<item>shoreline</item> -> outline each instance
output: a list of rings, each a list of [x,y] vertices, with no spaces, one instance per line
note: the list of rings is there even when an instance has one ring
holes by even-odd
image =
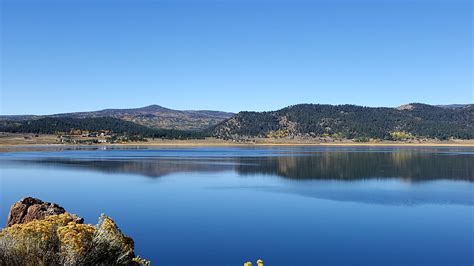
[[[474,147],[474,140],[455,140],[439,141],[435,140],[413,141],[390,141],[358,142],[347,140],[321,141],[320,139],[278,139],[256,138],[243,141],[224,140],[214,138],[181,140],[159,139],[146,139],[149,141],[143,142],[113,143],[79,144],[73,143],[59,143],[56,135],[41,135],[37,137],[31,137],[31,134],[15,134],[10,136],[0,137],[0,151],[9,150],[35,148],[62,148],[85,147],[176,147],[270,147],[305,147],[366,147]]]
[[[154,147],[270,147],[272,146],[289,147],[293,146],[298,147],[311,146],[346,147],[404,147],[474,147],[474,143],[352,143],[348,142],[338,143],[293,143],[289,142],[281,143],[221,143],[205,142],[199,143],[184,141],[175,141],[177,142],[159,143],[150,143],[144,142],[112,144],[96,144],[92,145],[70,144],[44,143],[32,143],[10,144],[4,144],[0,143],[0,148],[24,148],[33,147],[37,148],[44,147],[58,148],[65,147],[110,147],[131,146]]]

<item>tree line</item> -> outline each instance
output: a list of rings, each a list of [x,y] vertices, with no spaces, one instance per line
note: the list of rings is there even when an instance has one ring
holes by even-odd
[[[91,118],[57,118],[48,117],[40,119],[23,121],[0,121],[0,131],[4,132],[19,133],[54,134],[66,134],[72,130],[78,129],[84,131],[96,132],[101,131],[109,131],[115,134],[121,134],[129,136],[138,136],[150,138],[183,139],[197,139],[204,138],[205,134],[203,132],[168,129],[156,129],[144,126],[131,122],[109,117]]]
[[[349,139],[365,139],[369,138],[386,139],[394,139],[404,135],[399,132],[404,132],[406,136],[414,136],[418,138],[429,138],[446,139],[450,138],[465,139],[474,139],[474,109],[472,105],[462,108],[450,109],[422,104],[411,104],[411,109],[403,110],[392,108],[378,108],[349,105],[335,105],[302,104],[287,107],[277,111],[269,112],[241,112],[234,116],[231,120],[225,121],[210,129],[210,134],[217,137],[230,138],[237,136],[264,137],[271,135],[277,135],[285,131],[285,135],[334,136]]]

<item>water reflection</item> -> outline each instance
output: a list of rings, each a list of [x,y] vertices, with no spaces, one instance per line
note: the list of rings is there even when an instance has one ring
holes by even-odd
[[[472,261],[472,231],[474,149],[381,149],[295,148],[273,149],[197,148],[193,149],[87,150],[64,150],[6,153],[0,153],[0,217],[6,217],[11,204],[20,198],[29,195],[60,203],[73,212],[83,215],[86,221],[93,222],[102,211],[115,218],[126,232],[136,240],[137,253],[163,265],[187,265],[194,264],[221,265],[234,265],[242,262],[242,258],[263,257],[269,265],[324,265],[330,263],[340,265],[376,265],[388,261],[402,266],[408,261],[415,265],[469,265]]]
[[[101,172],[135,174],[151,177],[159,177],[174,173],[234,171],[241,175],[274,175],[291,179],[305,180],[314,179],[354,180],[376,178],[401,178],[413,182],[426,180],[445,179],[474,181],[474,154],[458,152],[433,153],[410,150],[379,151],[349,152],[336,151],[312,152],[305,152],[286,154],[270,154],[259,156],[234,156],[230,153],[225,156],[210,156],[196,152],[191,156],[163,156],[163,152],[149,153],[144,156],[130,156],[123,150],[119,156],[96,151],[75,153],[68,156],[34,156],[23,158],[18,155],[3,161],[27,163],[44,165],[87,169]]]
[[[474,156],[463,154],[440,154],[409,152],[377,152],[373,153],[369,152],[325,152],[309,156],[279,157],[260,158],[256,159],[256,163],[252,165],[246,164],[238,164],[236,169],[239,173],[248,174],[272,174],[293,179],[326,179],[349,180],[372,178],[389,178],[393,177],[402,178],[414,181],[441,179],[474,180]]]

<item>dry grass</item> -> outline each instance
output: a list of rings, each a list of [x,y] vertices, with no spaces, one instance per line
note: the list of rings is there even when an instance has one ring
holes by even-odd
[[[241,142],[211,138],[206,139],[184,140],[172,140],[150,139],[146,142],[137,142],[121,144],[98,144],[101,146],[145,146],[168,147],[172,146],[181,147],[215,147],[238,146],[445,146],[474,147],[474,140],[459,140],[441,141],[431,140],[420,142],[414,140],[404,141],[390,141],[368,142],[356,142],[348,140],[324,141],[309,138],[303,139],[275,138],[254,138]],[[0,135],[0,152],[17,151],[19,150],[26,151],[30,149],[41,149],[41,146],[55,147],[62,148],[60,147],[79,146],[76,144],[62,144],[57,141],[57,136],[53,135],[41,135],[38,137],[31,137],[31,134],[9,134],[7,135]],[[29,139],[24,139],[24,136],[29,136]]]

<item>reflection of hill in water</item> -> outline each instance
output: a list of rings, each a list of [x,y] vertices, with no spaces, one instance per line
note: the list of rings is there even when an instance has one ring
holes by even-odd
[[[207,172],[234,171],[243,175],[260,174],[275,175],[292,179],[325,179],[352,180],[372,178],[389,178],[394,177],[408,179],[412,181],[417,181],[439,179],[474,180],[474,156],[469,154],[429,153],[422,153],[410,151],[395,152],[322,152],[292,156],[242,157],[211,158],[201,157],[162,157],[118,159],[106,158],[98,160],[94,158],[74,158],[70,159],[58,158],[35,159],[30,162],[50,165],[81,168],[110,173],[118,173],[137,174],[150,177],[157,177],[180,172]]]
[[[252,165],[237,165],[236,169],[239,173],[250,174],[259,174],[261,173],[277,175],[293,179],[333,179],[348,180],[368,178],[379,178],[398,177],[414,180],[447,179],[474,180],[474,156],[470,155],[456,154],[433,154],[427,153],[405,152],[368,153],[352,152],[347,153],[333,152],[327,152],[325,153],[319,153],[312,156],[284,157],[276,157],[256,158],[256,164]]]
[[[109,173],[137,174],[149,177],[159,177],[180,172],[184,173],[203,172],[216,172],[234,169],[233,165],[228,163],[223,162],[177,159],[163,159],[150,159],[114,160],[109,160],[105,159],[101,160],[85,160],[49,159],[34,161],[36,163],[86,169]]]

